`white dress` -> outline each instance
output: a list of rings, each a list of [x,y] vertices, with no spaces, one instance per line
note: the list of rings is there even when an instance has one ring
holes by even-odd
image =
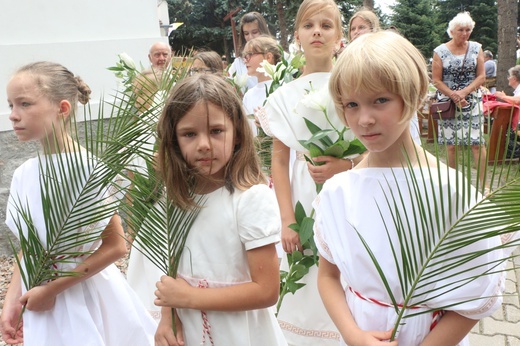
[[[265,116],[260,118],[262,127],[268,135],[275,137],[296,153],[296,160],[292,160],[292,169],[290,178],[293,206],[299,200],[309,216],[312,209],[312,202],[316,196],[316,186],[308,171],[307,165],[302,153],[308,153],[297,140],[307,140],[312,136],[305,124],[303,117],[310,120],[322,129],[330,129],[323,112],[305,106],[300,101],[310,89],[319,90],[323,88],[328,88],[330,73],[313,73],[299,78],[279,88],[269,97],[265,107]],[[290,345],[304,346],[309,345],[337,345],[340,336],[336,328],[325,310],[317,289],[317,267],[313,266],[302,281],[307,284],[293,295],[289,293],[285,296],[277,318]],[[340,129],[344,126],[336,114],[334,104],[329,96],[327,104],[327,109],[329,118],[335,127]],[[281,270],[288,270],[286,255],[282,258]],[[353,139],[352,133],[347,131],[347,139]]]
[[[263,106],[264,102],[266,99],[266,92],[270,87],[272,83],[272,80],[268,80],[263,82],[260,82],[253,87],[248,90],[244,95],[243,100],[243,104],[245,109],[248,116],[254,114],[255,108]],[[255,137],[258,133],[257,127],[254,119],[247,119],[250,125]]]
[[[396,168],[367,168],[340,173],[328,180],[314,204],[316,209],[315,240],[321,256],[337,266],[350,288],[345,288],[346,300],[357,325],[364,330],[375,330],[384,331],[392,329],[396,319],[395,309],[366,300],[370,298],[382,303],[390,304],[391,300],[369,255],[356,232],[359,232],[375,255],[398,303],[403,302],[400,283],[389,243],[398,244],[397,235],[392,217],[398,215],[394,207],[390,210],[385,196],[391,199],[391,193],[400,193],[396,198],[404,197],[406,207],[399,205],[399,215],[404,215],[403,208],[409,213],[420,203],[410,196],[409,189],[410,174],[408,169]],[[423,297],[434,297],[426,304],[430,310],[468,299],[486,297],[492,298],[474,300],[455,306],[451,309],[462,315],[472,319],[478,319],[491,315],[501,304],[501,298],[496,296],[502,292],[504,277],[502,273],[482,277],[458,289],[450,288],[442,295],[435,297],[442,289],[443,284],[456,282],[460,277],[436,277],[422,289]],[[444,174],[440,183],[435,168],[430,179],[427,168],[423,168],[425,183],[419,178],[420,193],[425,204],[427,196],[432,196],[432,191],[442,191],[443,204],[434,204],[433,198],[429,198],[430,208],[439,206],[447,211],[449,199],[455,200],[457,192],[454,188],[455,172],[450,169],[451,191],[447,186],[448,175]],[[433,321],[432,313],[425,314],[402,320],[404,324],[397,335],[400,345],[418,345],[429,332]],[[472,245],[472,250],[491,247],[500,244],[500,238],[496,237]],[[452,205],[453,218],[444,220],[450,226],[462,212]],[[485,256],[487,261],[498,258],[504,258],[502,251],[495,251]],[[418,249],[423,238],[413,237],[411,248]],[[478,262],[480,258],[465,264],[469,269]],[[437,224],[430,224],[427,229],[436,229]],[[417,167],[415,176],[419,177],[421,169]],[[391,239],[389,242],[385,226],[387,227]],[[466,339],[459,345],[468,345]],[[414,230],[409,230],[409,234],[416,234]],[[418,309],[425,309],[424,304]]]
[[[157,281],[160,281],[161,276],[166,274],[146,257],[146,248],[142,243],[141,237],[138,232],[132,244],[132,248],[130,253],[126,275],[128,283],[136,293],[144,306],[152,317],[159,323],[161,316],[161,307],[154,305],[156,286]],[[166,214],[164,210],[159,210],[156,208],[162,208],[163,203],[157,203],[152,207],[156,209],[156,213],[163,213],[166,222]],[[152,226],[144,220],[141,229]],[[165,247],[164,251],[167,251]]]
[[[153,338],[157,325],[146,311],[118,268],[113,263],[97,274],[69,288],[57,295],[54,307],[48,311],[40,312],[25,311],[23,317],[24,344],[28,346],[39,345],[67,346],[72,344],[91,345],[154,345]],[[28,201],[24,204],[30,210],[34,224],[43,243],[46,244],[46,229],[40,194],[40,171],[38,158],[32,158],[16,169],[13,177],[7,209],[6,224],[17,237],[19,232],[16,226],[18,201]],[[108,223],[109,218],[96,224],[78,229],[78,234],[97,232],[101,233]],[[79,250],[84,251],[95,250],[102,242],[98,240],[84,245]],[[78,263],[59,264],[64,270],[72,270]],[[57,155],[42,158],[53,160],[53,164],[57,165]],[[26,224],[22,222],[25,235],[27,236]],[[22,281],[22,293],[26,293],[26,289]],[[77,258],[75,262],[80,262],[82,258]],[[70,181],[63,183],[69,185]]]
[[[216,288],[251,282],[250,273],[247,260],[247,251],[278,242],[280,235],[280,218],[274,193],[265,185],[256,185],[243,192],[237,189],[231,194],[223,187],[205,196],[204,206],[191,227],[179,265],[177,274],[193,286]],[[287,345],[277,322],[272,307],[254,310],[230,312],[214,311],[204,311],[189,309],[176,309],[182,322],[186,345],[201,345],[204,338],[207,346],[211,344],[209,338],[213,339],[214,345],[268,346]],[[210,328],[210,334],[205,333],[202,316],[204,312]]]

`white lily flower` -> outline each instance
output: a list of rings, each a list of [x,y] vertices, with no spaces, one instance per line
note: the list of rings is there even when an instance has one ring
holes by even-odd
[[[245,87],[247,82],[248,76],[247,74],[243,74],[241,75],[236,75],[233,77],[233,81],[236,86],[240,88],[241,88]]]
[[[265,76],[274,79],[274,75],[276,70],[276,67],[268,62],[267,60],[263,60],[260,64],[261,67],[257,68],[257,71],[261,73],[264,73]]]
[[[276,69],[274,75],[272,76],[273,80],[281,80],[281,78],[284,74],[284,70],[285,71],[287,67],[282,63],[281,62],[277,64],[275,68]]]
[[[327,88],[322,88],[318,90],[312,90],[306,95],[304,97],[301,101],[303,105],[309,108],[314,109],[320,111],[326,111],[328,103],[330,99],[330,95]]]
[[[132,69],[136,69],[136,66],[133,60],[128,54],[123,52],[118,55],[119,59],[128,67]]]

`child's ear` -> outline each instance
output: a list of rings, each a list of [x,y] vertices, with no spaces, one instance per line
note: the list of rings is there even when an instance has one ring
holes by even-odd
[[[71,108],[71,106],[70,102],[66,100],[63,100],[59,102],[60,114],[64,119],[70,116],[72,106]]]
[[[295,31],[294,34],[295,42],[298,46],[300,45],[300,41],[298,31]]]
[[[274,57],[272,53],[270,52],[269,51],[266,55],[266,59],[264,60],[267,60],[270,64],[274,64]]]

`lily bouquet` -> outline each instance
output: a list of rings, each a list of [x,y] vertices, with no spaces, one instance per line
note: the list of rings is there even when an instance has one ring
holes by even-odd
[[[305,160],[314,165],[321,165],[323,162],[314,162],[313,158],[320,156],[331,156],[337,158],[343,158],[361,154],[367,150],[357,138],[346,139],[348,128],[344,126],[338,129],[330,119],[327,109],[330,100],[330,96],[326,88],[315,90],[311,84],[310,89],[301,102],[305,107],[322,112],[329,127],[328,129],[322,129],[307,118],[303,118],[307,127],[311,134],[310,139],[298,141],[309,152],[309,156],[305,154]],[[299,200],[295,207],[295,223],[288,226],[299,234],[302,251],[296,251],[287,255],[289,267],[289,272],[281,271],[281,282],[280,297],[277,307],[277,312],[281,306],[284,296],[289,292],[293,294],[306,284],[298,282],[309,272],[309,268],[318,264],[317,248],[314,241],[314,209],[308,216]],[[316,184],[316,192],[320,192],[323,184]]]
[[[288,58],[280,45],[281,59],[275,66],[271,64],[266,60],[260,63],[260,67],[256,71],[263,73],[267,77],[269,77],[272,81],[268,88],[266,84],[266,97],[263,105],[265,105],[267,98],[281,86],[297,78],[301,75],[301,67],[304,65],[305,61],[303,54],[295,49],[293,44],[290,47],[290,53]],[[257,150],[259,154],[262,166],[266,174],[270,175],[272,143],[272,138],[266,135],[262,128],[258,126],[258,134],[256,138]],[[252,114],[247,116],[253,118],[256,117]]]
[[[136,77],[139,73],[139,72],[134,61],[128,54],[123,52],[123,53],[118,54],[119,61],[117,61],[115,66],[113,66],[106,68],[110,71],[113,71],[116,77],[122,80],[122,83],[125,88],[124,91],[129,93],[132,89],[133,82]]]

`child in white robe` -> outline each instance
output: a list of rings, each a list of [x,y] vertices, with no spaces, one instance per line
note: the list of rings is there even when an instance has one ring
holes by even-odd
[[[403,260],[401,256],[399,239],[409,234],[402,247],[414,253],[429,254],[424,248],[434,240],[439,242],[442,236],[480,197],[473,188],[469,193],[460,188],[463,178],[414,143],[409,131],[409,121],[427,94],[428,78],[425,60],[419,51],[403,37],[393,32],[380,32],[363,35],[350,44],[343,52],[333,70],[329,86],[340,116],[367,148],[369,153],[354,169],[329,179],[314,204],[316,211],[315,238],[320,254],[318,281],[320,293],[328,312],[342,335],[342,345],[354,346],[367,344],[402,345],[467,345],[466,335],[481,318],[491,315],[501,304],[500,294],[503,287],[503,273],[495,273],[468,280],[474,274],[498,270],[507,256],[500,250],[486,252],[461,265],[468,274],[451,271],[436,276],[417,287],[411,300],[405,301],[408,290],[402,275]],[[433,260],[449,268],[449,256],[461,256],[472,251],[484,251],[501,245],[501,237],[493,236],[462,247],[451,249]],[[440,208],[438,219],[423,219],[418,215],[422,206],[428,211]],[[396,328],[397,309],[408,315],[420,312],[424,313],[402,319]],[[365,245],[370,249],[381,267],[376,267]],[[380,278],[382,272],[386,278],[386,285]],[[343,287],[341,277],[349,284]],[[391,340],[395,331],[398,339]],[[390,243],[397,248],[394,253]],[[463,237],[469,242],[469,234]]]
[[[33,255],[20,253],[22,269],[16,264],[6,296],[1,317],[3,340],[10,344],[23,343],[28,346],[35,345],[69,345],[73,344],[96,345],[152,345],[154,333],[157,325],[143,307],[119,270],[113,263],[127,253],[120,217],[109,210],[104,218],[100,217],[93,225],[75,227],[75,218],[82,219],[94,216],[86,214],[82,203],[105,203],[112,194],[107,191],[82,190],[97,162],[70,137],[68,130],[70,117],[74,116],[78,100],[84,104],[89,100],[90,89],[84,82],[61,65],[49,62],[36,62],[24,66],[17,71],[10,80],[7,87],[7,96],[11,111],[10,118],[16,135],[20,141],[41,141],[43,153],[40,158],[30,159],[16,170],[13,177],[8,204],[6,223],[17,237],[22,233],[24,238],[28,237],[29,230],[34,229],[42,245],[58,260],[51,265],[57,272],[57,278],[32,288],[26,286],[21,277],[28,275],[29,267],[24,257]],[[44,209],[52,209],[57,204],[70,208],[71,213],[65,223],[71,231],[60,229],[46,230],[56,224],[47,219]],[[71,232],[68,237],[74,236],[72,242],[87,237],[82,244],[69,248],[62,254],[52,249],[50,230],[57,232]],[[61,176],[63,187],[56,191],[41,183],[48,175],[49,170],[62,170]],[[80,195],[87,193],[90,202],[81,202]],[[77,273],[72,276],[60,276],[59,271]],[[48,202],[49,195],[59,202]],[[22,209],[30,213],[29,217],[23,216]],[[75,210],[83,213],[79,218]],[[104,214],[97,208],[96,214]]]
[[[197,203],[192,193],[203,196],[201,209],[190,229],[179,262],[177,277],[162,276],[157,284],[155,305],[161,306],[161,319],[156,335],[156,345],[173,345],[184,344],[274,346],[287,344],[271,308],[277,300],[279,288],[279,274],[275,243],[279,241],[280,221],[274,194],[266,184],[266,179],[261,170],[252,135],[241,102],[232,86],[219,76],[208,74],[198,74],[182,80],[172,90],[158,124],[158,163],[166,188],[167,196],[177,207],[187,209]],[[176,313],[176,336],[172,327],[172,307]]]

